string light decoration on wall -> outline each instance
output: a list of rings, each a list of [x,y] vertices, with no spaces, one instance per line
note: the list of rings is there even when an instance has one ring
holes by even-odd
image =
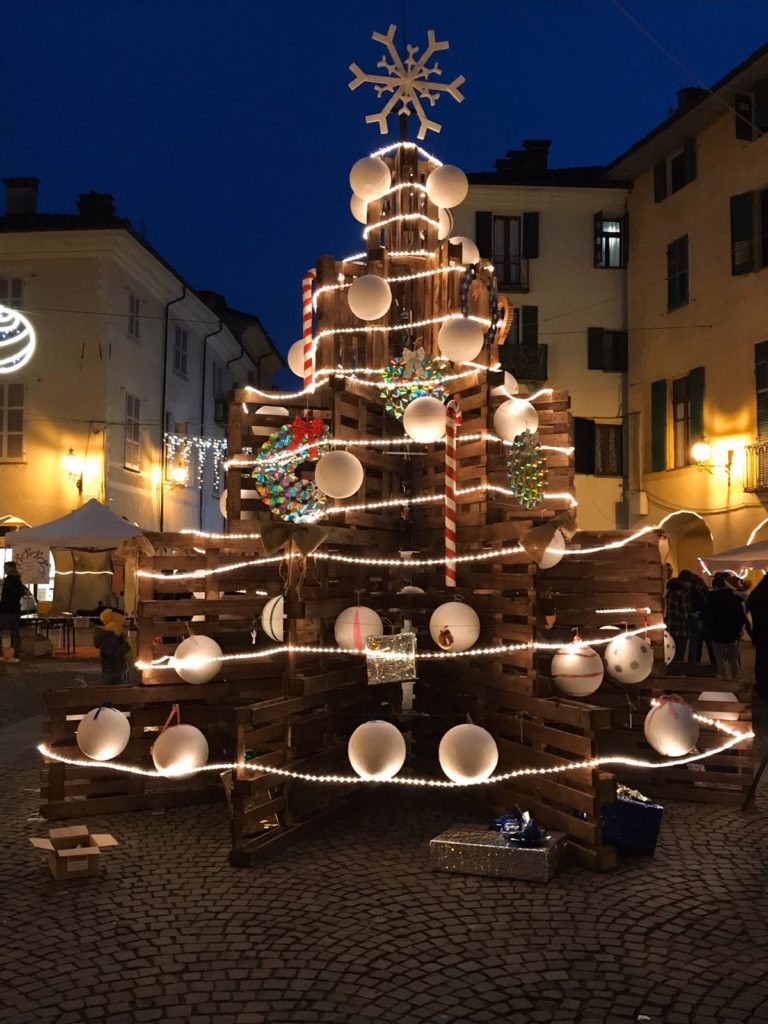
[[[0,374],[11,374],[22,368],[31,360],[36,348],[36,333],[31,323],[22,313],[17,310],[0,305]]]
[[[227,438],[194,436],[165,432],[164,437],[167,464],[172,465],[176,460],[181,459],[185,467],[189,467],[196,456],[197,462],[197,483],[201,486],[203,482],[206,459],[210,453],[213,459],[215,486],[220,488],[222,480],[222,465],[227,453]]]

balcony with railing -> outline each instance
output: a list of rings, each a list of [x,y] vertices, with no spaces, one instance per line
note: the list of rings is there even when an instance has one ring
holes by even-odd
[[[548,372],[548,345],[532,345],[508,342],[499,348],[501,367],[510,373],[519,381],[542,383],[547,380]]]
[[[745,453],[744,490],[748,492],[757,492],[768,491],[768,441],[760,441],[754,444],[746,446]]]

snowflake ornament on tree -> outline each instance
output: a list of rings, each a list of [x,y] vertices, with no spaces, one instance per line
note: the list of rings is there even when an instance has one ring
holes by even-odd
[[[418,56],[419,47],[406,44],[407,56],[403,61],[393,42],[397,27],[391,24],[387,34],[373,33],[372,38],[386,47],[391,58],[391,62],[383,56],[376,65],[388,74],[367,74],[355,63],[349,66],[355,77],[348,85],[352,91],[363,83],[373,84],[379,98],[388,93],[393,93],[381,112],[366,116],[366,123],[378,123],[382,135],[388,131],[388,116],[392,113],[409,115],[415,111],[419,119],[418,139],[423,141],[429,129],[439,134],[441,125],[427,117],[422,101],[434,106],[441,93],[449,93],[458,103],[465,99],[459,88],[465,81],[464,76],[459,76],[450,83],[443,83],[430,80],[430,76],[441,76],[442,71],[436,61],[430,68],[427,63],[434,54],[449,48],[449,42],[437,42],[433,29],[427,32],[428,44],[422,55]]]

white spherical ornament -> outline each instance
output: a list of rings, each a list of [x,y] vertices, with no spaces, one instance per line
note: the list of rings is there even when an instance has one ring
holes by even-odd
[[[668,667],[674,659],[676,652],[676,646],[675,641],[671,634],[666,630],[663,631],[663,652],[664,662]]]
[[[391,172],[389,167],[381,157],[375,156],[369,156],[358,160],[353,166],[350,172],[349,179],[350,185],[355,195],[366,202],[373,201],[382,198],[391,187]]]
[[[203,733],[195,727],[187,724],[177,724],[167,728],[159,735],[152,748],[152,757],[156,769],[163,777],[181,779],[192,776],[207,763],[209,752],[208,743]]]
[[[492,736],[484,729],[476,725],[467,723],[455,726],[446,732],[440,741],[438,755],[440,765],[446,776],[453,781],[459,783],[481,782],[489,778],[495,769],[498,762],[498,748]]]
[[[543,570],[551,569],[561,562],[566,549],[566,541],[564,536],[561,531],[556,530],[538,564],[539,568]]]
[[[374,720],[362,724],[355,729],[348,742],[348,755],[351,766],[361,778],[371,781],[385,781],[393,778],[403,766],[406,758],[406,742],[400,730],[394,725],[386,721]]]
[[[34,329],[29,320],[17,310],[0,305],[0,340],[2,344],[0,351],[0,373],[12,373],[20,369],[28,363],[34,354],[36,346],[36,337]]]
[[[255,415],[287,416],[291,415],[288,408],[281,406],[263,405],[255,410]]]
[[[505,441],[511,442],[524,431],[536,432],[539,424],[538,412],[528,400],[512,397],[500,405],[494,414],[493,421],[495,433]]]
[[[698,701],[706,702],[738,703],[738,698],[733,692],[705,691],[699,694]],[[702,713],[707,717],[719,720],[732,721],[739,721],[739,712],[733,712],[707,711]]]
[[[294,374],[303,379],[304,377],[304,343],[302,339],[293,343],[288,351],[287,357],[287,361],[289,368]]]
[[[666,700],[652,707],[646,716],[644,723],[645,738],[654,750],[666,757],[675,758],[685,756],[695,745],[699,736],[699,726],[689,705],[681,700]]]
[[[348,304],[353,314],[362,320],[371,321],[379,319],[389,311],[392,300],[391,288],[386,280],[375,275],[367,274],[355,279],[347,292]]]
[[[320,491],[327,496],[333,498],[346,498],[356,493],[362,485],[364,478],[364,469],[359,459],[349,452],[340,449],[329,452],[320,458],[315,469],[315,481]]]
[[[221,648],[216,641],[206,635],[195,635],[187,638],[178,645],[174,653],[172,662],[174,670],[185,681],[195,685],[204,684],[214,678],[220,669],[220,659],[223,653]]]
[[[84,755],[98,761],[109,761],[121,754],[129,742],[131,729],[129,720],[124,713],[114,708],[103,706],[91,710],[83,717],[78,726],[76,734],[77,745]]]
[[[450,236],[454,227],[454,218],[450,211],[445,209],[438,210],[438,238],[441,242]]]
[[[458,235],[450,237],[450,244],[462,247],[462,263],[467,264],[475,264],[479,262],[481,258],[479,250],[474,241],[467,237]]]
[[[477,322],[467,317],[457,317],[447,321],[441,326],[438,336],[438,344],[442,355],[451,360],[458,363],[475,359],[482,350],[484,341],[484,332],[482,326]]]
[[[379,615],[371,608],[364,606],[353,606],[342,611],[336,619],[334,630],[335,639],[338,646],[345,650],[354,650],[361,651],[365,650],[365,642],[368,637],[383,635],[384,630],[383,623]]]
[[[398,592],[398,594],[423,594],[425,593],[424,589],[414,585],[404,585]]]
[[[501,396],[507,398],[518,394],[519,390],[519,385],[515,377],[510,372],[504,371],[504,384],[493,388],[491,392],[492,396]]]
[[[587,646],[574,642],[559,649],[553,657],[550,672],[553,681],[560,690],[572,697],[583,697],[594,693],[601,685],[604,673],[602,660],[595,650]]]
[[[367,201],[353,193],[350,199],[350,208],[353,216],[360,224],[367,225]]]
[[[406,434],[415,441],[428,443],[437,441],[444,437],[446,430],[446,408],[438,399],[428,396],[423,396],[412,401],[408,404],[403,415],[403,426]]]
[[[609,675],[617,681],[630,684],[636,684],[642,682],[650,675],[653,668],[653,652],[649,641],[640,636],[623,633],[615,637],[607,646],[605,652],[605,664]]]
[[[285,604],[283,595],[278,595],[268,600],[264,606],[261,613],[261,624],[264,631],[271,639],[279,643],[283,643],[284,639],[284,630]]]
[[[458,206],[467,196],[469,184],[466,174],[459,168],[453,165],[445,164],[434,169],[428,176],[426,180],[426,191],[431,202],[442,208],[452,208]]]
[[[222,516],[227,519],[227,490],[225,487],[219,499],[219,506]],[[243,490],[241,493],[241,501],[248,500],[254,500],[260,497],[257,491],[253,490]],[[256,512],[241,509],[240,516],[241,520],[250,520],[256,518]]]
[[[480,633],[480,620],[474,609],[463,602],[451,601],[439,606],[431,615],[429,625],[431,637],[440,648],[447,651],[460,652],[470,649],[478,640]]]

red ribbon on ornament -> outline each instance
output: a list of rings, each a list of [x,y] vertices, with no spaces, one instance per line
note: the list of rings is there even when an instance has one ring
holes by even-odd
[[[305,444],[310,446],[308,454],[310,458],[316,458],[318,454],[318,442],[322,437],[325,427],[324,421],[319,417],[312,420],[306,420],[296,416],[292,424],[293,438],[288,446],[289,450],[295,450]]]
[[[666,704],[679,704],[688,706],[687,702],[680,694],[665,694],[657,698],[657,706],[662,706]]]

